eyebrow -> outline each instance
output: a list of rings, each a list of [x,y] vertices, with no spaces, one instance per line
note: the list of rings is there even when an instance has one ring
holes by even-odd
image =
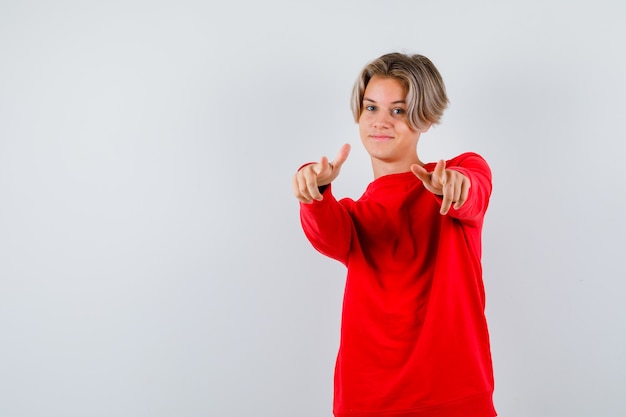
[[[390,104],[406,104],[406,101],[404,100],[396,100],[398,101],[394,101]],[[376,103],[376,101],[366,97],[363,97],[363,101],[370,101],[368,102]]]

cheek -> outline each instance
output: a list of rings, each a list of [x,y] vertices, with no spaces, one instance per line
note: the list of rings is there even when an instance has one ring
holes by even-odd
[[[366,129],[368,124],[365,117],[361,116],[358,121],[358,123],[359,131],[362,132]]]
[[[396,129],[401,132],[408,135],[417,135],[418,133],[417,131],[412,129],[408,124],[408,123],[403,121],[402,123],[396,124]]]
[[[363,112],[365,113],[362,113],[358,120],[358,124],[360,129],[366,129],[371,128],[376,119],[376,117],[371,113]]]
[[[367,135],[366,130],[363,124],[359,123],[359,132],[361,139],[365,138]]]

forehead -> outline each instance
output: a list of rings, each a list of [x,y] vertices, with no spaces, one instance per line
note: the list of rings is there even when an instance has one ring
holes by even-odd
[[[396,102],[405,99],[407,92],[402,82],[396,78],[391,77],[373,76],[369,81],[365,89],[363,97],[364,100],[375,101],[385,101]]]

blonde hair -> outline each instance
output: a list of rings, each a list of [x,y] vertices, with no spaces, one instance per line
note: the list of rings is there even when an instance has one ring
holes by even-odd
[[[407,93],[406,99],[407,103],[407,114],[409,126],[415,130],[421,130],[439,122],[443,113],[449,102],[446,93],[444,82],[439,72],[431,61],[426,57],[418,54],[410,55],[399,53],[390,53],[381,56],[367,64],[361,72],[353,88],[351,100],[351,107],[354,118],[357,123],[363,110],[363,96],[368,83],[372,77],[378,76],[398,79],[403,85]]]

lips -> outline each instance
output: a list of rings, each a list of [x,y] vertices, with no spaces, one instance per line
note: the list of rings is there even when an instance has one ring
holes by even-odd
[[[370,139],[371,138],[376,141],[385,141],[393,139],[393,136],[385,135],[370,135]]]

